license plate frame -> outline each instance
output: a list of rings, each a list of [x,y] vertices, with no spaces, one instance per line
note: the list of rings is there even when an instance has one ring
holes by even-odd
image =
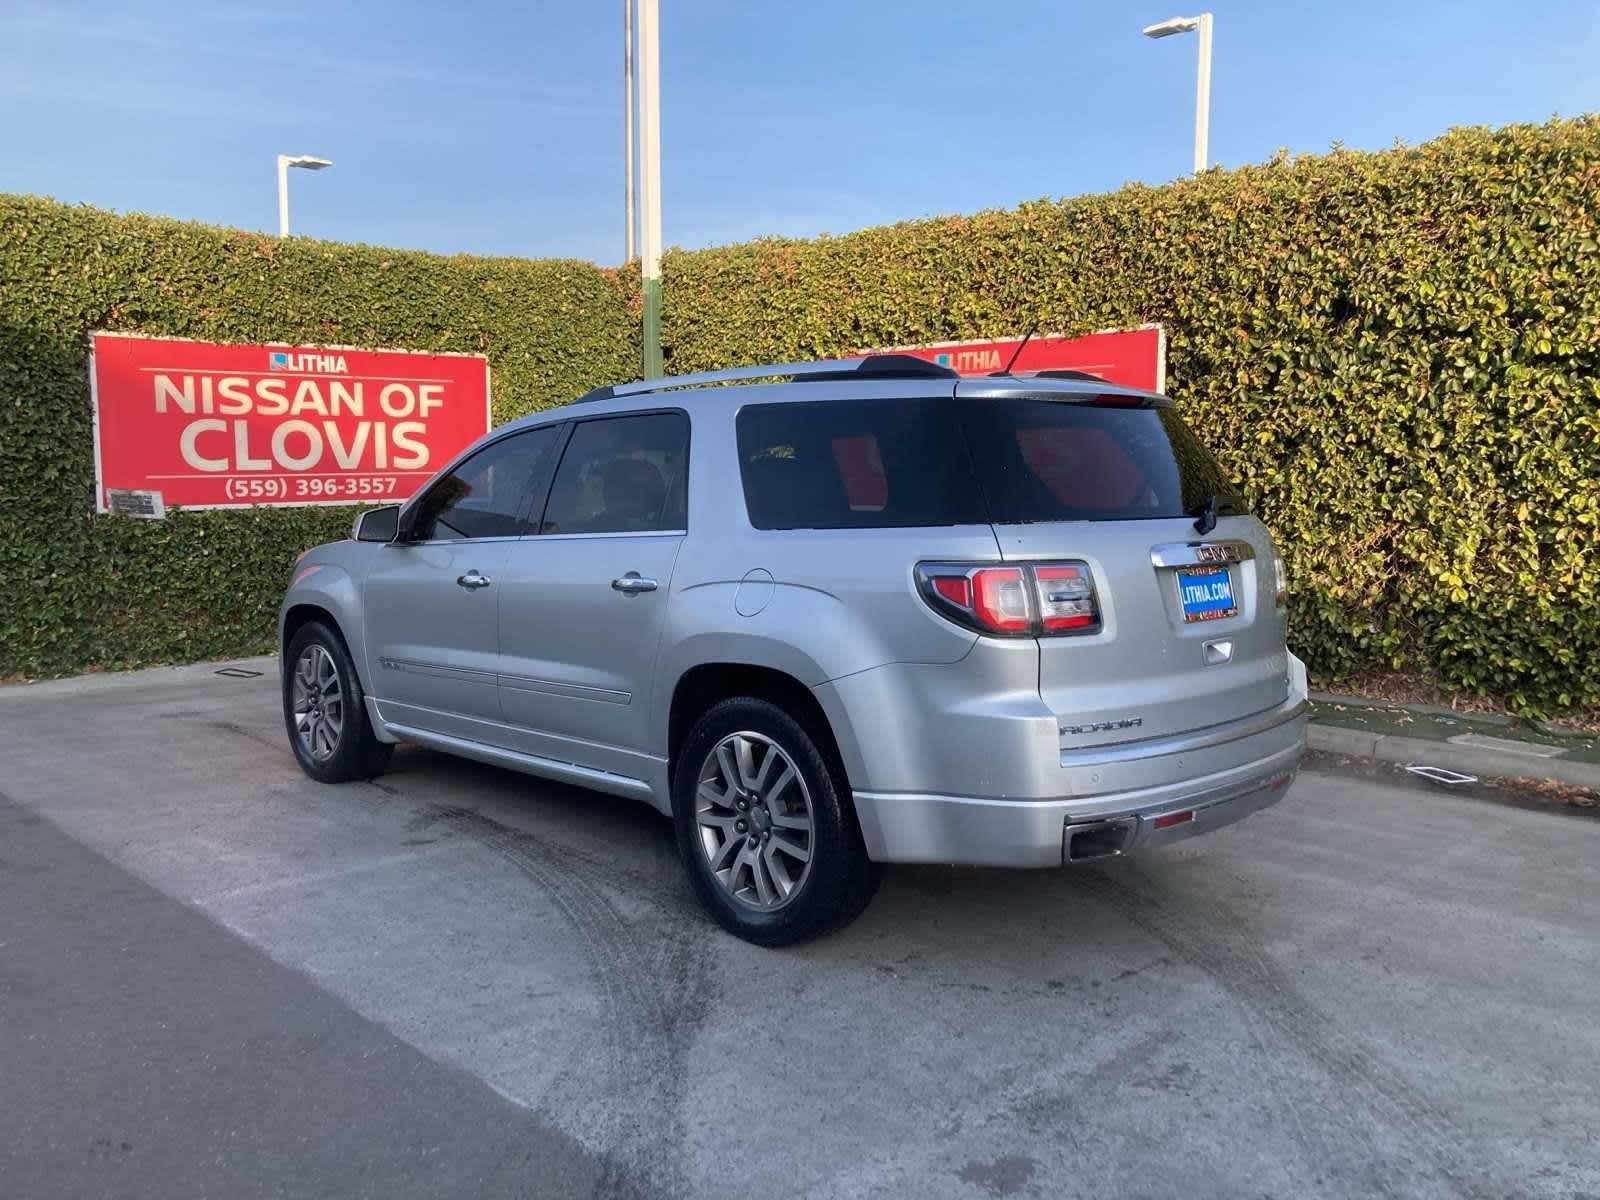
[[[1180,611],[1185,624],[1225,619],[1239,615],[1231,569],[1224,564],[1177,568],[1175,572],[1175,583]],[[1204,595],[1188,590],[1197,587],[1204,588]],[[1224,587],[1220,594],[1215,588],[1219,581]]]

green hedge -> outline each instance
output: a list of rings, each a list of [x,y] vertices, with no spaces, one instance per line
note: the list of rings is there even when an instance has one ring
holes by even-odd
[[[1010,334],[1030,326],[1075,333],[1160,320],[1168,329],[1168,388],[1246,488],[1284,547],[1293,575],[1292,642],[1323,680],[1378,668],[1408,670],[1534,711],[1600,704],[1600,494],[1600,118],[1453,133],[1420,147],[1278,161],[1170,184],[807,241],[774,240],[666,256],[664,337],[671,371],[828,355],[877,346]],[[637,373],[638,277],[577,263],[451,258],[254,235],[0,196],[0,676],[232,654],[269,645],[272,613],[293,551],[346,527],[348,511],[313,509],[180,514],[163,523],[92,517],[85,333],[100,327],[232,341],[300,341],[487,352],[501,419]]]
[[[867,347],[1013,334],[1030,326],[1073,333],[1159,321],[1168,329],[1168,390],[1240,480],[1285,549],[1293,582],[1291,643],[1323,680],[1372,669],[1401,669],[1502,698],[1525,710],[1600,703],[1600,220],[1600,118],[1456,132],[1420,147],[1283,160],[1174,183],[806,241],[770,240],[667,258],[664,333],[671,371],[836,354]]]
[[[243,232],[68,206],[35,198],[0,195],[0,678],[258,652],[271,645],[273,616],[296,551],[347,531],[353,510],[313,508],[178,513],[163,523],[92,516],[93,472],[87,381],[87,332],[102,329],[236,342],[285,341],[486,353],[491,361],[495,418],[501,421],[637,371],[636,289],[612,273],[580,262],[448,257],[297,239],[281,241]]]

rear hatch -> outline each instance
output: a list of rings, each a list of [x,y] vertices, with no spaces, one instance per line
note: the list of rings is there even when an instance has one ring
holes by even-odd
[[[1088,384],[1023,377],[962,380],[956,404],[1004,559],[1021,562],[1084,563],[1093,586],[1094,622],[1040,638],[1040,695],[1059,719],[1062,750],[1158,737],[1230,722],[1278,706],[1288,697],[1287,657],[1275,550],[1264,526],[1249,514],[1211,455],[1163,397]],[[1037,607],[1051,604],[1052,571],[1034,568]]]

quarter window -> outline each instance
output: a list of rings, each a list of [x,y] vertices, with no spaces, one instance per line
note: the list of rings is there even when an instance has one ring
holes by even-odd
[[[412,532],[414,540],[431,540],[515,536],[533,532],[526,513],[530,491],[541,497],[548,480],[551,460],[559,442],[560,425],[532,429],[497,440],[471,456],[446,476],[434,483],[419,504]]]
[[[842,400],[748,405],[737,414],[736,429],[744,495],[751,523],[757,529],[835,529],[952,526],[988,521],[949,400],[915,399]]]
[[[541,526],[543,534],[590,534],[682,530],[686,524],[686,476],[690,422],[683,413],[668,412],[590,420],[578,424],[574,430],[553,483]]]

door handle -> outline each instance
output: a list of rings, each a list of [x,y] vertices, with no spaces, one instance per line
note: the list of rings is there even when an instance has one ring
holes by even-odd
[[[484,576],[474,569],[458,577],[456,581],[459,587],[471,590],[489,587],[493,581],[488,577]]]
[[[626,595],[631,595],[656,591],[659,583],[654,579],[642,578],[637,571],[630,571],[620,578],[614,579],[611,583],[612,588]]]

